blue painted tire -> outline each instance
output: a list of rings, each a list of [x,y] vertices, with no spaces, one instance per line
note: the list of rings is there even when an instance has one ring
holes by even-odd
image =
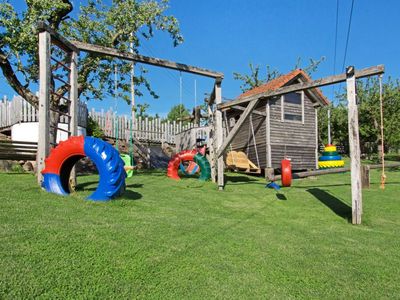
[[[42,172],[44,178],[41,186],[47,191],[61,195],[67,195],[70,193],[68,184],[70,173],[75,163],[80,159],[86,156],[94,162],[97,168],[99,175],[99,183],[97,188],[87,199],[98,201],[108,201],[123,194],[125,190],[125,183],[126,173],[124,169],[124,163],[120,157],[119,152],[106,142],[96,138],[79,136],[81,137],[71,137],[66,141],[62,142],[55,148],[51,152],[45,162],[45,168]]]
[[[333,155],[329,156],[321,156],[319,159],[319,161],[333,161],[340,160],[343,158],[339,155]]]
[[[125,183],[126,173],[124,169],[124,163],[118,151],[108,143],[99,139],[91,137],[85,137],[84,149],[85,153],[95,164],[99,173],[99,182],[98,187],[93,194],[90,195],[87,199],[98,201],[106,201],[121,196],[125,191]]]

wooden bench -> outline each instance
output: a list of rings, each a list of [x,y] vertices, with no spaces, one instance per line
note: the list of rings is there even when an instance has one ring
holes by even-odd
[[[16,141],[6,140],[0,140],[0,160],[36,160],[37,148],[37,143],[35,142]]]

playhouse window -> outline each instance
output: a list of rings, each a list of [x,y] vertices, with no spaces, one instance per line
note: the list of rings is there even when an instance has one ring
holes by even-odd
[[[281,122],[289,121],[296,122],[300,122],[304,124],[304,92],[296,92],[287,94],[281,96]]]

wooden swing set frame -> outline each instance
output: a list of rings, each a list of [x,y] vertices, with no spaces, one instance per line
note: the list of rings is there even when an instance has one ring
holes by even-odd
[[[78,55],[80,51],[95,53],[99,55],[109,56],[130,61],[162,67],[207,77],[214,79],[214,87],[207,101],[209,115],[211,122],[211,131],[209,143],[213,181],[217,183],[218,189],[223,190],[225,184],[224,177],[224,165],[223,154],[262,98],[263,100],[293,92],[306,90],[329,85],[345,82],[347,87],[349,137],[351,168],[352,212],[352,224],[361,224],[362,206],[360,146],[359,140],[358,107],[356,97],[356,79],[383,74],[385,66],[381,65],[358,70],[351,66],[347,67],[346,72],[341,74],[326,77],[309,82],[296,84],[234,100],[226,103],[222,103],[222,93],[221,84],[224,76],[222,73],[157,58],[144,56],[132,53],[120,52],[116,49],[74,41],[69,41],[41,21],[37,26],[39,33],[39,122],[38,163],[37,171],[39,183],[41,179],[41,171],[44,166],[44,160],[49,153],[50,148],[49,139],[49,109],[51,68],[50,67],[50,47],[52,43],[72,53],[72,60],[70,81],[71,89],[70,96],[71,106],[72,128],[72,136],[77,134],[76,110],[78,98],[77,79],[78,75],[77,71]],[[223,131],[223,110],[232,107],[236,107],[247,104],[235,125],[225,137]]]

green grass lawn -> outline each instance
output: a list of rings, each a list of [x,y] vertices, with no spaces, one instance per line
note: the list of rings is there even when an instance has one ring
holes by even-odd
[[[0,175],[0,299],[40,298],[102,298],[201,299],[213,298],[232,299],[298,299],[357,299],[399,298],[400,292],[400,171],[388,171],[385,191],[379,190],[379,171],[373,170],[371,189],[363,191],[364,201],[363,225],[355,226],[348,222],[351,212],[349,173],[324,176],[312,179],[296,180],[293,187],[282,189],[283,193],[278,195],[272,190],[266,189],[264,180],[239,174],[227,173],[228,182],[225,191],[219,192],[211,182],[200,182],[195,179],[185,179],[178,182],[172,181],[160,172],[140,173],[127,180],[127,191],[124,197],[107,203],[88,202],[83,200],[97,185],[97,176],[79,177],[81,191],[67,198],[46,193],[38,188],[33,175],[4,173]]]

